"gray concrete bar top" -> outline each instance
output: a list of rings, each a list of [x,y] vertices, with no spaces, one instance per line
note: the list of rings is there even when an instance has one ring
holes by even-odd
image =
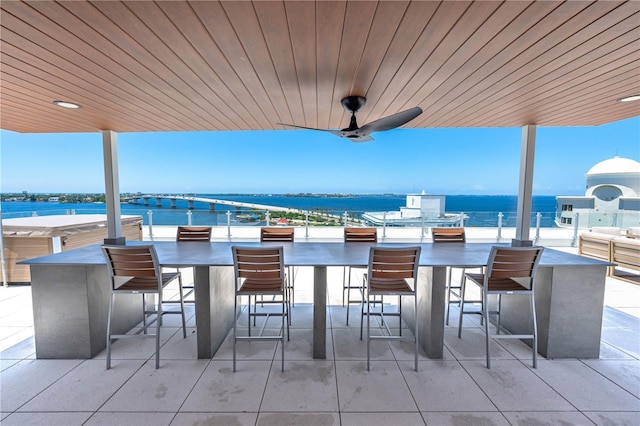
[[[314,268],[314,358],[326,358],[326,268],[336,266],[367,266],[370,244],[331,242],[255,243],[181,243],[164,241],[151,243],[156,246],[160,264],[169,267],[194,267],[198,358],[211,358],[224,339],[234,320],[231,245],[280,245],[284,246],[285,264],[293,266],[310,266]],[[26,261],[33,273],[32,288],[37,358],[90,358],[105,347],[109,283],[106,267],[98,244]],[[540,265],[536,294],[540,353],[547,357],[593,358],[598,356],[599,349],[605,277],[608,263],[552,249],[545,249]],[[430,358],[442,358],[443,350],[446,266],[468,267],[485,265],[492,244],[485,243],[417,244],[383,244],[378,245],[421,245],[418,316],[421,345]],[[518,304],[505,304],[503,324],[515,331],[527,323]],[[120,327],[125,331],[140,320],[139,308],[123,301]],[[415,313],[407,311],[405,319],[409,325],[416,321]],[[148,244],[152,242],[129,242],[133,245]]]
[[[230,247],[234,245],[252,246],[275,244],[284,246],[287,264],[298,266],[312,266],[315,261],[321,257],[326,266],[342,266],[350,264],[354,266],[367,266],[369,245],[360,243],[355,244],[336,242],[301,242],[289,243],[229,242],[199,243],[195,244],[164,241],[155,242],[143,241],[128,241],[127,245],[139,245],[152,244],[156,247],[160,261],[163,266],[233,266]],[[380,246],[418,245],[422,247],[420,266],[452,266],[456,267],[485,265],[491,246],[507,244],[475,243],[451,243],[443,245],[428,243],[379,243]],[[97,265],[105,263],[99,244],[96,244],[72,250],[22,261],[21,264],[38,265]],[[558,250],[546,248],[543,254],[540,265],[548,267],[561,266],[607,266],[612,264]],[[293,247],[305,245],[308,249],[300,252],[291,251]]]

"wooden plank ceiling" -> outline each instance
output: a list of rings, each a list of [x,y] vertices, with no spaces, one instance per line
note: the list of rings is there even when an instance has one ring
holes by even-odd
[[[359,125],[419,105],[425,112],[405,127],[515,127],[531,124],[547,126],[596,125],[640,115],[640,102],[615,102],[621,97],[640,93],[640,2],[411,1],[148,1],[43,2],[1,1],[0,128],[20,132],[95,132],[104,128],[120,132],[258,129],[279,129],[278,122],[321,128],[346,128],[349,118],[339,102],[345,95],[365,95],[369,101],[358,115]],[[52,104],[55,99],[82,104],[79,110],[64,109]]]

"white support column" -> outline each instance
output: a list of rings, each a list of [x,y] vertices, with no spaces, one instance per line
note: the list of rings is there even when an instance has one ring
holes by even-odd
[[[103,142],[103,155],[105,179],[105,187],[107,218],[107,237],[104,241],[105,244],[114,244],[125,245],[125,238],[122,234],[121,223],[121,219],[119,181],[118,165],[117,146],[117,136],[115,132],[110,130],[102,130]]]
[[[3,230],[2,221],[2,213],[1,202],[0,204],[0,257],[2,272],[2,278],[3,286],[6,287],[8,286],[7,277],[6,262],[4,250]]]
[[[532,246],[533,244],[529,236],[532,199],[533,176],[536,130],[536,125],[527,125],[523,127],[522,136],[519,184],[517,206],[516,238],[512,240],[512,246]]]

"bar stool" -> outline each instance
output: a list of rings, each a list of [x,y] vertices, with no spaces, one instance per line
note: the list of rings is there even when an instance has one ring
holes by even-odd
[[[343,283],[342,304],[343,308],[345,305],[345,290],[347,295],[346,299],[347,303],[346,321],[346,325],[349,325],[349,304],[354,303],[362,304],[364,300],[364,288],[366,284],[366,268],[360,268],[348,266],[343,268]],[[377,228],[368,228],[346,227],[344,229],[344,243],[377,243]],[[352,271],[355,270],[362,270],[363,275],[362,280],[362,284],[358,285],[351,285]],[[357,300],[352,300],[350,296],[352,289],[357,289],[360,293],[360,298]]]
[[[450,306],[452,303],[457,304],[460,308],[461,292],[461,284],[466,268],[457,268],[449,266],[447,267],[446,288],[446,307],[445,324],[449,326]],[[432,239],[433,243],[466,243],[466,237],[464,228],[455,227],[439,228],[434,227],[432,230]],[[452,284],[452,273],[453,269],[461,269],[460,282],[457,286]],[[451,296],[455,297],[454,301],[451,300]]]
[[[290,227],[261,227],[260,242],[294,242],[294,228]],[[288,286],[287,288],[288,292],[288,300],[291,305],[295,306],[294,301],[295,294],[294,290],[295,280],[295,275],[296,271],[295,268],[290,266],[287,269],[289,273],[287,274]]]
[[[387,334],[372,336],[370,321],[372,314],[382,317],[387,316],[397,316],[399,320],[399,330],[402,330],[401,307],[401,300],[398,306],[398,312],[371,312],[371,297],[384,296],[414,297],[414,311],[416,316],[414,333],[415,351],[415,370],[418,371],[418,356],[419,344],[417,294],[418,269],[421,247],[371,247],[367,275],[367,304],[366,314],[367,320],[367,370],[370,370],[370,340],[393,340],[404,339],[400,331],[398,335],[393,335],[386,320],[381,322]]]
[[[234,322],[233,333],[233,371],[236,372],[236,345],[239,340],[279,340],[281,344],[282,363],[281,367],[284,372],[284,335],[286,320],[287,340],[289,339],[289,322],[287,318],[289,311],[286,294],[287,290],[284,262],[283,247],[246,247],[232,246],[232,252],[234,265],[235,283],[234,312],[238,312],[238,299],[242,296],[248,296],[249,300],[248,311],[248,336],[237,336],[237,318]],[[251,297],[266,296],[277,296],[281,298],[276,302],[281,304],[281,314],[251,312],[250,305]],[[282,318],[279,336],[264,336],[263,332],[269,317],[274,315]],[[265,324],[258,336],[251,336],[251,317],[266,316]]]
[[[208,243],[211,241],[212,231],[212,227],[196,227],[178,226],[177,230],[176,239],[177,242],[195,242]],[[186,292],[184,295],[185,299],[189,296],[194,293],[194,285],[186,285],[182,287]],[[194,303],[194,300],[185,300],[185,303]],[[165,303],[172,303],[175,301],[165,301]]]
[[[537,269],[543,251],[543,247],[509,247],[493,246],[487,262],[486,274],[465,273],[461,290],[462,295],[457,336],[461,339],[463,314],[481,314],[484,319],[484,323],[486,338],[486,366],[490,369],[490,359],[489,344],[490,338],[532,339],[533,361],[533,368],[537,368],[537,330],[534,288]],[[530,298],[532,334],[510,334],[501,324],[500,312],[502,299],[506,295],[526,295]],[[482,311],[465,311],[464,306],[466,302],[464,298],[467,280],[478,286],[482,291]],[[489,313],[488,295],[497,295],[497,310]],[[490,335],[490,314],[495,314],[498,318],[491,323],[497,328],[497,334]],[[499,334],[504,331],[507,334]]]
[[[111,369],[111,346],[112,340],[128,338],[155,338],[155,347],[156,369],[159,368],[160,336],[161,316],[168,314],[180,314],[182,321],[183,337],[186,338],[186,328],[184,310],[182,280],[180,272],[162,273],[159,265],[155,247],[151,245],[140,245],[138,246],[102,246],[102,251],[106,260],[111,279],[111,293],[107,324],[107,353],[106,368]],[[139,332],[134,334],[115,335],[111,332],[114,319],[114,310],[115,298],[116,294],[136,294],[142,296],[143,319],[143,326]],[[176,278],[178,282],[180,299],[180,311],[163,311],[162,293],[164,288]],[[157,309],[148,311],[146,304],[146,294],[157,294]],[[155,334],[148,334],[147,330],[155,321],[156,329]],[[149,322],[147,316],[156,314],[154,319]]]

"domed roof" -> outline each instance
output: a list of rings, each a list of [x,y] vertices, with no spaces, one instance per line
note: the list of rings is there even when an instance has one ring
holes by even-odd
[[[631,159],[619,157],[613,157],[615,158],[608,159],[596,164],[587,172],[587,176],[602,174],[640,174],[640,163]]]

